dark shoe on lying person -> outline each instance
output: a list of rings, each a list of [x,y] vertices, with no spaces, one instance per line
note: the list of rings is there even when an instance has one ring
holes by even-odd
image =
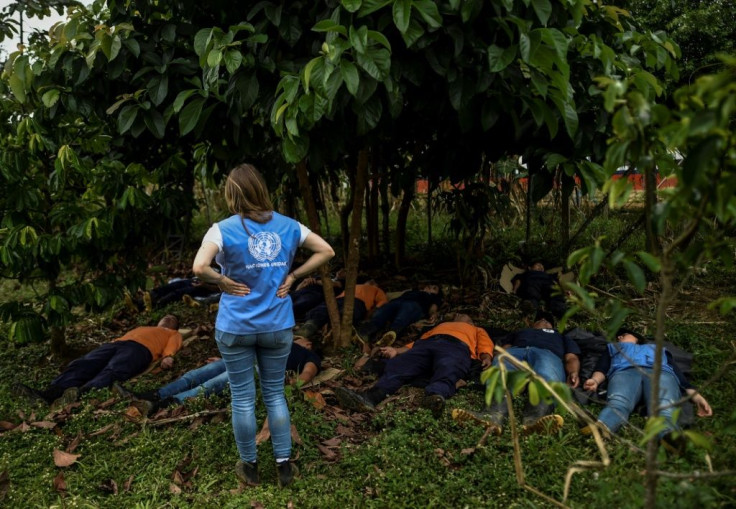
[[[72,403],[76,402],[79,398],[80,390],[76,387],[70,387],[65,389],[62,395],[53,401],[50,406],[51,410],[60,409]]]
[[[458,408],[452,409],[452,417],[456,422],[461,423],[471,422],[479,424],[490,430],[491,433],[497,436],[500,436],[502,432],[502,423],[489,412],[476,412]]]
[[[376,403],[367,394],[369,393],[361,393],[342,387],[337,387],[334,391],[340,405],[343,408],[355,411],[364,412],[370,412],[374,410]]]
[[[138,409],[142,415],[147,417],[153,415],[160,410],[169,406],[175,405],[179,403],[176,399],[170,397],[155,401],[143,399],[133,400],[132,405]]]
[[[32,401],[40,401],[50,405],[51,402],[43,391],[35,389],[22,383],[16,383],[12,385],[11,391],[14,395],[23,397],[28,399]]]
[[[445,398],[440,395],[436,394],[432,394],[424,397],[420,404],[424,408],[429,409],[432,414],[435,418],[440,418],[444,412],[445,404]]]
[[[564,424],[564,420],[562,416],[555,414],[550,415],[546,415],[536,420],[522,426],[522,432],[524,435],[535,434],[554,434],[560,431]]]

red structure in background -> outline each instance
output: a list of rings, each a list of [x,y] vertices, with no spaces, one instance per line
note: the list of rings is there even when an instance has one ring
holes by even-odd
[[[657,174],[656,180],[658,189],[675,187],[677,183],[677,177],[672,176],[668,177],[663,177]],[[628,179],[632,184],[635,191],[642,191],[644,188],[644,174],[636,173],[628,175]],[[417,194],[427,194],[429,187],[427,179],[418,179],[416,183],[416,190]],[[528,178],[525,177],[517,180],[525,191],[527,187]],[[617,180],[623,177],[624,172],[618,172],[613,175],[612,179]],[[461,190],[464,187],[462,182],[455,186],[447,186],[447,188],[454,187]],[[575,180],[577,186],[580,186],[580,179],[576,175]],[[441,187],[446,188],[442,184]]]

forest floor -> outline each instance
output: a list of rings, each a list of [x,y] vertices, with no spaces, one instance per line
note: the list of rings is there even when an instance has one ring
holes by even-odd
[[[406,388],[383,402],[373,414],[353,413],[338,407],[334,387],[366,388],[376,379],[353,368],[361,353],[356,345],[324,359],[323,368],[336,368],[341,374],[314,387],[286,389],[292,414],[294,454],[302,475],[289,489],[278,489],[270,442],[265,438],[259,446],[261,486],[242,489],[233,473],[237,454],[232,434],[228,396],[198,398],[145,419],[109,390],[94,391],[77,402],[55,412],[14,396],[10,389],[14,381],[40,387],[56,376],[64,363],[48,356],[47,344],[16,346],[0,340],[0,506],[11,507],[551,507],[563,499],[566,473],[578,461],[601,461],[595,441],[579,433],[580,425],[567,413],[562,431],[551,436],[533,435],[520,440],[520,460],[526,487],[518,483],[510,427],[500,437],[484,437],[484,429],[452,421],[452,408],[481,409],[485,395],[473,382],[448,401],[444,415],[437,419],[419,405],[422,389]],[[679,300],[668,310],[667,339],[695,354],[692,380],[711,402],[715,416],[697,420],[693,428],[704,438],[678,456],[660,450],[661,470],[673,475],[660,481],[658,505],[665,507],[735,507],[736,487],[733,475],[702,477],[703,473],[736,471],[736,374],[732,368],[711,379],[717,368],[734,362],[733,317],[723,317],[706,305],[717,296],[734,292],[736,278],[732,269],[712,267],[691,277]],[[166,312],[181,316],[181,327],[194,330],[193,339],[177,356],[173,370],[155,370],[125,384],[139,391],[161,386],[218,354],[213,337],[214,313],[205,306],[193,308],[177,303],[151,313],[130,314],[122,305],[108,315],[84,316],[68,330],[69,345],[79,352],[89,350],[140,324],[153,324]],[[412,269],[398,274],[379,268],[370,272],[387,292],[407,289],[415,283],[433,280],[445,283],[445,317],[457,311],[469,312],[478,324],[511,331],[523,327],[516,298],[503,292],[496,281],[502,265],[487,268],[488,281],[478,275],[472,284],[459,285],[457,271],[437,257],[413,260]],[[640,507],[644,491],[644,455],[640,440],[644,420],[636,415],[618,438],[605,443],[612,464],[573,474],[567,504],[573,507]],[[656,293],[649,290],[631,302],[637,309],[636,327],[651,326]],[[579,315],[569,324],[595,330],[601,324],[600,318]],[[259,402],[257,414],[261,424],[266,413]],[[608,281],[606,291],[616,292],[616,283]]]

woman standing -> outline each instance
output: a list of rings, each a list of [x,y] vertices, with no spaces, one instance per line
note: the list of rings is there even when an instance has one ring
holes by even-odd
[[[216,323],[215,338],[228,372],[232,401],[232,423],[240,460],[236,466],[236,475],[244,484],[253,485],[260,483],[257,469],[254,364],[258,363],[262,396],[267,409],[280,486],[291,484],[297,469],[290,462],[291,449],[290,416],[284,393],[285,369],[293,338],[294,318],[288,292],[293,282],[318,268],[334,256],[334,251],[322,238],[294,220],[274,212],[264,179],[252,164],[242,164],[231,170],[225,185],[225,196],[229,209],[234,215],[212,226],[205,236],[193,264],[193,273],[203,281],[217,284],[222,291]],[[304,264],[289,272],[296,251],[301,245],[314,253]],[[213,258],[220,266],[223,272],[219,275],[211,266]]]

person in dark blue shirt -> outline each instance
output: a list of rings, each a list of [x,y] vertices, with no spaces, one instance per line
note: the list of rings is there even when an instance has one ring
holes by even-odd
[[[522,305],[529,308],[536,313],[544,303],[544,309],[558,318],[562,317],[567,309],[566,302],[562,296],[556,294],[556,286],[559,284],[557,275],[547,273],[542,263],[537,261],[531,264],[525,272],[516,275],[512,280],[513,288],[513,292],[522,299]]]
[[[580,349],[576,342],[554,330],[554,319],[549,313],[539,312],[532,328],[524,329],[508,336],[505,348],[508,354],[520,361],[526,361],[540,377],[549,382],[566,382],[573,388],[579,386]],[[562,416],[553,413],[554,405],[541,402],[536,405],[527,402],[524,412],[522,423],[525,434],[542,432],[551,433],[557,432],[564,423]],[[496,403],[480,412],[473,412],[457,408],[452,417],[459,421],[472,420],[481,423],[489,428],[496,434],[501,434],[503,422],[508,414],[505,397],[500,403]],[[505,367],[509,370],[516,370],[514,366],[505,360]],[[496,355],[493,364],[497,366],[500,358]]]

